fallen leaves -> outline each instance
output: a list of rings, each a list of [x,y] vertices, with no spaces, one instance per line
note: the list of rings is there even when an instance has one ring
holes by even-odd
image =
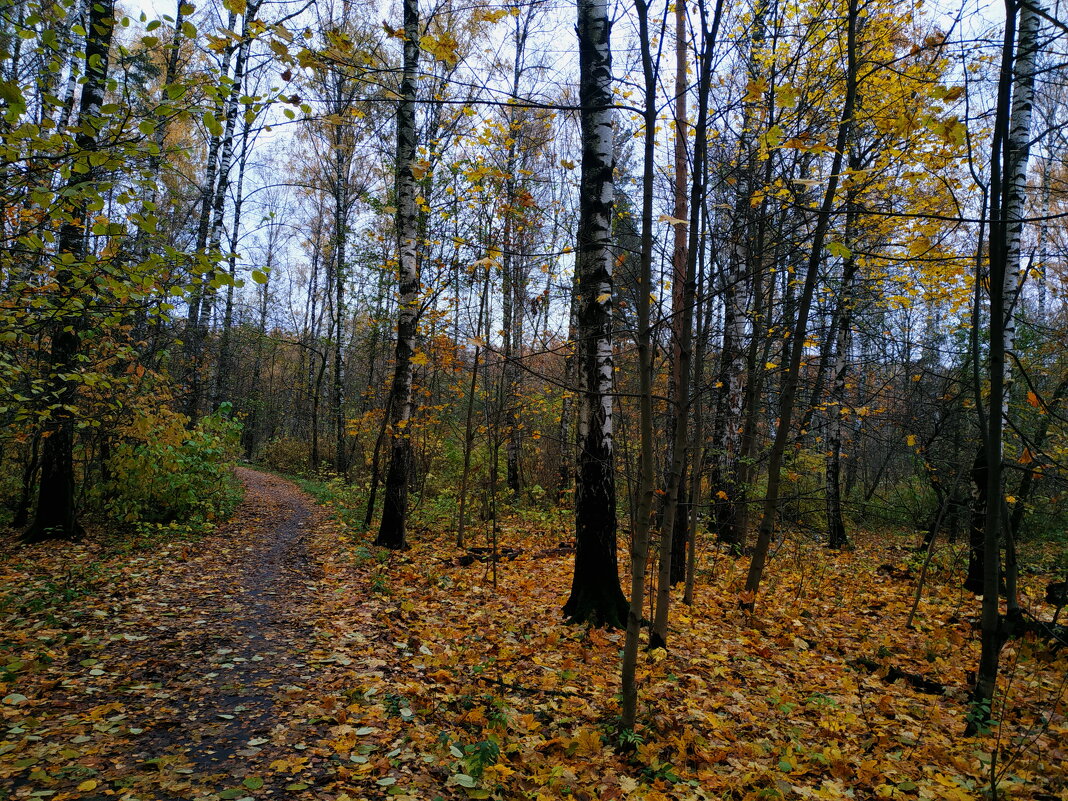
[[[569,587],[572,553],[555,547],[567,532],[529,529],[520,517],[502,521],[501,541],[521,551],[512,562],[497,563],[498,586],[492,587],[488,564],[455,562],[450,532],[424,533],[405,554],[372,550],[361,537],[321,518],[285,535],[276,528],[304,503],[281,483],[258,496],[227,531],[200,544],[101,563],[68,602],[4,608],[0,668],[0,784],[18,797],[45,792],[52,801],[82,797],[220,799],[283,797],[301,800],[522,798],[539,799],[975,798],[984,789],[992,738],[962,738],[968,675],[977,651],[973,621],[962,616],[955,574],[936,560],[914,631],[902,628],[914,584],[894,538],[858,536],[858,551],[830,555],[808,544],[791,543],[795,555],[770,563],[767,594],[756,600],[741,592],[745,565],[703,545],[697,605],[677,608],[668,648],[642,654],[639,727],[629,748],[620,748],[616,730],[620,632],[567,627],[558,613]],[[1065,719],[1054,704],[1066,659],[1027,644],[1010,644],[1005,658],[1015,669],[1002,736],[1013,770],[1005,776],[1014,798],[1045,799],[1066,793]],[[35,579],[29,566],[6,560],[2,588]],[[932,678],[947,689],[944,695],[925,694],[898,675]],[[738,609],[739,600],[759,601],[756,614]],[[73,563],[88,566],[94,555],[87,552]]]

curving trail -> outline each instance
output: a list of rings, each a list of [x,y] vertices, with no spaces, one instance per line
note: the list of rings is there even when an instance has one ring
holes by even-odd
[[[164,543],[155,549],[104,562],[93,552],[40,556],[41,569],[56,572],[55,560],[96,565],[94,593],[43,618],[19,620],[27,647],[44,641],[48,657],[25,663],[16,699],[0,705],[0,801],[45,794],[55,799],[186,801],[249,798],[319,798],[321,789],[336,779],[337,763],[321,745],[325,727],[309,703],[323,694],[324,662],[316,644],[329,640],[321,620],[320,587],[323,571],[312,546],[316,536],[331,532],[328,514],[289,481],[247,469],[237,469],[247,494],[232,520],[203,541]]]

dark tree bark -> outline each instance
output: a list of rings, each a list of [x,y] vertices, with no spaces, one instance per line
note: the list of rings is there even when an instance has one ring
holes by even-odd
[[[194,258],[201,260],[192,266],[193,288],[189,294],[184,342],[186,361],[186,393],[183,410],[192,419],[198,416],[203,393],[203,359],[210,321],[211,289],[209,283],[211,277],[202,269],[216,258],[208,247],[213,231],[212,214],[218,204],[225,202],[225,178],[221,162],[225,160],[228,171],[228,157],[225,152],[226,133],[221,129],[210,135],[205,165],[205,175],[201,189],[200,206]],[[242,43],[227,45],[220,73],[228,78],[232,56],[243,51]],[[232,91],[225,101],[217,100],[215,110],[218,114],[226,116]],[[236,12],[230,11],[226,29],[233,30],[236,26]]]
[[[638,281],[636,342],[639,377],[639,427],[640,449],[638,464],[639,482],[630,554],[631,591],[621,669],[622,701],[621,726],[623,730],[633,730],[636,722],[637,700],[636,672],[646,572],[649,552],[654,490],[653,483],[655,467],[654,460],[652,390],[653,371],[650,292],[644,290],[652,284],[652,261],[653,239],[652,224],[655,134],[656,122],[656,71],[651,52],[648,6],[644,0],[635,0],[639,26],[639,36],[645,88],[642,199],[642,219]]]
[[[844,549],[850,545],[844,522],[842,495],[842,468],[844,430],[843,411],[846,407],[847,376],[850,363],[849,354],[851,341],[853,306],[853,284],[857,269],[857,261],[852,252],[844,259],[836,319],[831,328],[836,341],[834,345],[835,365],[832,378],[831,397],[827,413],[830,417],[827,441],[827,453],[825,469],[826,487],[825,503],[828,547],[832,549]],[[845,234],[844,239],[847,247],[853,247],[852,236],[855,214],[855,190],[851,188],[847,193]],[[852,172],[860,168],[860,159],[851,153],[849,167]]]
[[[1007,394],[1012,382],[1008,359],[1015,346],[1013,303],[1019,288],[1019,269],[1036,64],[1041,17],[1030,4],[1018,4],[1012,0],[1006,0],[1006,25],[991,154],[989,276],[989,396],[986,419],[982,420],[986,499],[983,531],[982,572],[981,654],[972,698],[973,708],[968,727],[973,731],[990,719],[1005,630],[1000,616],[999,591],[1002,581],[1000,555],[1006,516],[1003,499],[1003,438]],[[1009,613],[1018,612],[1014,591],[1009,593]],[[1007,576],[1009,585],[1015,587],[1015,575]],[[1016,566],[1010,551],[1010,569]]]
[[[570,622],[622,627],[629,608],[620,585],[617,564],[617,532],[613,426],[613,376],[612,321],[613,263],[612,242],[614,142],[611,78],[610,22],[606,0],[579,0],[577,28],[579,43],[582,156],[579,223],[576,252],[576,269],[579,300],[578,357],[581,385],[578,411],[576,501],[576,554],[571,594],[562,611]]]
[[[82,530],[76,518],[74,456],[75,412],[71,411],[78,388],[78,381],[70,375],[76,371],[85,321],[78,315],[67,312],[60,315],[50,332],[49,379],[50,416],[42,431],[41,473],[35,517],[23,537],[30,542],[81,536]],[[98,149],[98,130],[101,124],[100,109],[104,98],[114,22],[114,0],[101,0],[90,5],[85,51],[85,81],[82,86],[75,139],[76,150],[85,157]],[[75,272],[88,255],[84,223],[88,205],[81,199],[70,210],[70,217],[60,228],[55,279],[60,302],[64,304],[84,289]],[[73,173],[65,189],[76,199],[87,190],[92,191],[100,170],[89,161],[87,173]]]
[[[576,275],[572,281],[569,309],[568,348],[565,356],[563,383],[566,388],[561,401],[561,409],[559,427],[559,436],[561,455],[558,474],[557,505],[564,506],[569,498],[572,490],[575,472],[573,440],[572,435],[575,393],[570,390],[576,383],[578,292]]]
[[[682,278],[683,282],[677,352],[676,415],[672,432],[671,460],[663,524],[662,547],[655,612],[649,643],[650,648],[665,647],[667,643],[670,591],[675,573],[671,570],[676,557],[675,548],[667,547],[675,538],[684,539],[687,528],[681,499],[685,490],[685,474],[690,406],[691,367],[693,346],[693,311],[696,304],[696,275],[700,213],[704,203],[704,182],[708,139],[700,135],[695,141],[693,163],[693,177],[690,189],[689,207],[694,215],[688,230]],[[711,79],[712,53],[720,17],[722,4],[717,2],[715,20],[701,56],[700,65],[697,130],[702,133],[707,126],[707,98]],[[681,579],[685,578],[684,550],[677,565],[681,568]]]

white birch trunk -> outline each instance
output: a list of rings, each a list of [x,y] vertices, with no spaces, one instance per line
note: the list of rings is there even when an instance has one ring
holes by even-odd
[[[397,117],[396,186],[399,298],[395,369],[391,390],[391,408],[390,431],[391,456],[386,478],[382,520],[376,544],[396,549],[406,547],[406,508],[412,457],[408,426],[412,416],[413,357],[418,321],[420,286],[418,254],[418,217],[416,201],[416,181],[412,172],[417,146],[416,110],[417,90],[416,81],[419,59],[419,17],[418,0],[404,0],[404,63]]]

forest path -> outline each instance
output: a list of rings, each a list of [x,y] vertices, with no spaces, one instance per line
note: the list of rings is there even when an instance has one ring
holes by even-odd
[[[163,591],[166,599],[186,598],[181,621],[172,638],[161,643],[169,657],[148,669],[153,672],[180,669],[178,690],[184,678],[194,683],[176,694],[163,715],[145,723],[152,727],[146,742],[146,759],[177,757],[194,776],[217,785],[231,785],[236,781],[247,781],[256,789],[259,782],[254,767],[267,756],[284,759],[287,742],[274,743],[271,738],[288,702],[302,694],[312,678],[305,656],[314,641],[313,626],[320,569],[308,550],[308,532],[325,514],[289,481],[250,469],[237,469],[247,493],[234,518],[218,535],[228,543],[207,549],[197,560],[196,569],[179,572],[175,584]]]
[[[26,661],[15,689],[20,693],[0,704],[0,801],[51,791],[54,800],[121,798],[186,801],[274,797],[319,799],[322,786],[336,779],[337,761],[321,744],[327,727],[313,703],[329,693],[330,653],[318,647],[332,637],[322,616],[322,559],[316,555],[317,542],[333,542],[338,524],[290,481],[268,474],[237,468],[247,493],[232,519],[202,541],[169,543],[110,562],[91,561],[93,554],[78,556],[93,568],[95,591],[44,624],[26,620],[27,639],[51,643],[48,660]]]

